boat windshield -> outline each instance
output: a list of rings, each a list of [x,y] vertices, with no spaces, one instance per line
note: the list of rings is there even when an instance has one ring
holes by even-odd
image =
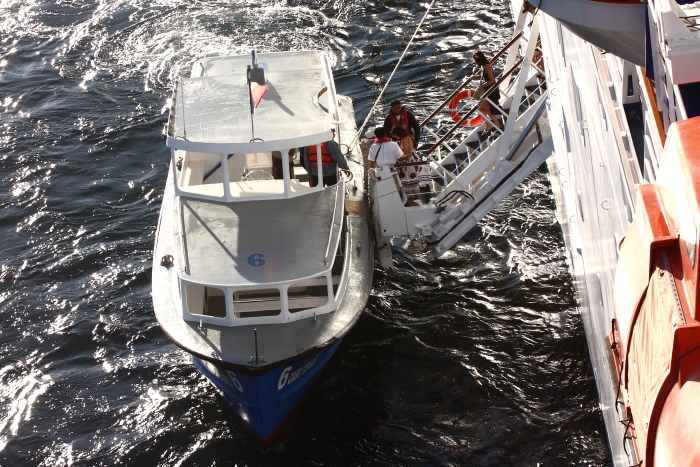
[[[243,154],[215,154],[173,150],[174,166],[179,168],[180,174],[177,190],[179,195],[194,198],[231,201],[258,199],[290,198],[319,190],[323,187],[310,187],[308,173],[303,166],[300,148],[293,148],[280,151],[259,152]]]

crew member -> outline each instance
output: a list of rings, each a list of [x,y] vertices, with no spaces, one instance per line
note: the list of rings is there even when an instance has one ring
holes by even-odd
[[[337,184],[337,166],[348,171],[349,167],[337,143],[332,139],[321,144],[321,158],[323,181],[324,186],[329,186]],[[304,167],[309,174],[309,184],[312,188],[318,184],[318,168],[317,145],[302,148],[302,159]],[[336,130],[332,129],[334,136]]]
[[[385,120],[383,126],[387,134],[390,134],[391,130],[394,126],[399,125],[412,134],[416,141],[418,142],[420,138],[420,134],[421,130],[420,125],[413,114],[398,100],[391,101],[390,111]]]

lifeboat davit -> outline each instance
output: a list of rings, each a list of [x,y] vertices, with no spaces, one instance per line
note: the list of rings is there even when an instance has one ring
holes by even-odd
[[[639,465],[688,467],[700,465],[700,330],[700,286],[698,279],[700,256],[698,249],[700,226],[700,117],[673,124],[670,128],[664,151],[664,160],[655,184],[638,186],[635,218],[622,244],[615,279],[614,295],[615,315],[610,340],[619,382],[618,395],[619,412],[633,439]]]
[[[646,2],[637,0],[529,0],[533,5],[558,20],[573,32],[586,41],[632,63],[645,67]]]

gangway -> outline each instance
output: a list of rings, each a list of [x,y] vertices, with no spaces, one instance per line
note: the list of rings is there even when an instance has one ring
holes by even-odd
[[[471,83],[471,78],[466,80],[421,124],[432,142],[428,149],[417,151],[423,161],[417,164],[428,165],[432,176],[432,189],[427,193],[422,193],[417,206],[407,206],[396,168],[410,164],[397,164],[393,167],[382,167],[370,172],[373,212],[375,220],[375,240],[383,268],[391,266],[390,236],[419,235],[426,239],[428,249],[434,257],[440,257],[456,243],[551,155],[553,148],[546,112],[549,101],[544,70],[532,61],[538,41],[529,39],[539,36],[537,17],[527,26],[522,15],[513,39],[491,59],[492,63],[506,54],[505,70],[496,81],[456,123],[440,121],[434,117],[447,110],[452,118],[463,109],[456,109],[456,97]],[[488,117],[479,111],[479,102],[486,100],[498,108],[502,117],[502,130],[495,126],[490,132],[485,131]],[[488,96],[498,87],[502,97],[500,102],[492,102]],[[484,121],[474,128],[467,125],[475,120]]]

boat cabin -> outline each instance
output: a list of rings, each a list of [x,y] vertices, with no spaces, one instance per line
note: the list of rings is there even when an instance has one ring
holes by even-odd
[[[171,149],[172,177],[176,198],[173,227],[178,275],[177,286],[184,320],[227,326],[287,322],[333,311],[341,297],[346,243],[347,227],[344,222],[345,182],[324,188],[322,182],[311,188],[306,171],[300,165],[302,148],[314,146],[320,159],[322,143],[333,139],[333,130],[339,123],[338,104],[330,67],[324,53],[304,51],[202,59],[194,64],[191,78],[181,80],[176,86],[166,132],[167,144]]]

